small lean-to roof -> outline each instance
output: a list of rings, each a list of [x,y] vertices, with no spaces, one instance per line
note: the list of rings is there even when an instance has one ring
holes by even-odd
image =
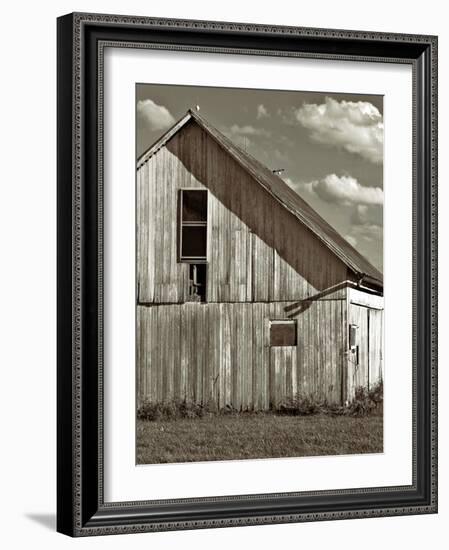
[[[203,129],[226,151],[267,191],[274,197],[289,211],[294,215],[307,227],[346,265],[358,276],[371,286],[383,287],[383,274],[378,270],[317,213],[311,206],[294,191],[278,176],[248,153],[236,145],[228,138],[211,125],[196,111],[188,110],[187,114],[177,122],[137,160],[137,169],[141,166],[162,147],[182,128],[192,119]]]

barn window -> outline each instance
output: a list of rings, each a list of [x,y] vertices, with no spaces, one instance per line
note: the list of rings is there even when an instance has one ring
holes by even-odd
[[[295,320],[272,320],[270,323],[270,346],[297,346],[297,324]]]
[[[188,301],[192,301],[203,302],[206,300],[206,274],[207,264],[189,264],[189,286]]]
[[[198,190],[184,189],[180,191],[180,217],[179,240],[179,251],[180,261],[191,263],[203,263],[207,261],[207,190]]]

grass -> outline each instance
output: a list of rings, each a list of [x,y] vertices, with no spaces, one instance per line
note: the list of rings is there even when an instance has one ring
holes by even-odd
[[[381,411],[363,417],[344,415],[317,414],[308,416],[284,415],[273,413],[248,413],[221,415],[209,415],[169,419],[165,418],[146,420],[139,418],[137,422],[137,463],[142,464],[244,459],[375,453],[383,452],[383,417]]]
[[[381,380],[369,390],[362,387],[356,388],[353,400],[345,405],[341,405],[329,403],[325,399],[320,400],[315,395],[303,395],[299,394],[280,403],[270,411],[280,415],[303,416],[322,414],[334,416],[339,415],[362,417],[374,414],[381,414],[383,409],[383,382]],[[137,409],[137,419],[149,421],[188,418],[201,418],[205,416],[218,415],[241,414],[241,412],[229,406],[219,409],[211,403],[200,404],[193,401],[181,400],[174,400],[167,402],[156,402],[146,401]]]

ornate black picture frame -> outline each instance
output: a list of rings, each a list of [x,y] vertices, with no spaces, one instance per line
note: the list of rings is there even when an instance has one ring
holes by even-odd
[[[58,18],[58,223],[58,446],[57,530],[68,535],[79,536],[293,522],[428,513],[437,512],[437,37],[429,36],[165,19],[76,13]],[[180,50],[282,56],[294,55],[311,58],[404,63],[412,65],[413,75],[413,435],[413,484],[405,486],[274,494],[247,495],[154,501],[149,493],[147,501],[105,503],[103,493],[103,215],[102,131],[103,52],[106,44],[120,47],[176,49]]]

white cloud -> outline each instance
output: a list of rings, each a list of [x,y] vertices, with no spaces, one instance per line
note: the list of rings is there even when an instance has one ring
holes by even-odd
[[[354,248],[357,244],[357,240],[354,236],[350,235],[345,235],[345,238]]]
[[[299,183],[294,181],[289,177],[284,177],[282,178],[287,185],[296,191],[301,188],[307,188],[307,185],[309,184]]]
[[[174,124],[175,120],[169,110],[164,106],[158,105],[150,99],[143,100],[139,100],[137,104],[137,114],[148,126],[150,130],[162,130],[167,128]]]
[[[360,101],[356,102],[344,101],[339,102],[327,96],[323,104],[305,104],[295,111],[296,120],[303,126],[311,131],[311,138],[317,142],[342,148],[351,153],[356,154],[374,163],[381,163],[383,159],[383,118],[378,109],[372,103]]]
[[[368,242],[372,242],[374,241],[378,242],[381,240],[383,232],[382,224],[376,221],[376,212],[377,206],[358,205],[353,211],[351,218],[351,222],[352,226],[351,233],[352,238],[359,240],[361,239]]]
[[[382,239],[383,230],[381,226],[374,223],[363,225],[358,225],[353,227],[353,232],[359,237],[369,242],[373,242],[374,241],[378,242]]]
[[[260,119],[265,118],[269,116],[269,114],[266,108],[263,104],[259,104],[257,108],[257,119]]]
[[[310,192],[314,193],[323,200],[330,203],[345,205],[383,205],[383,190],[379,187],[367,187],[360,184],[358,180],[348,175],[338,176],[335,174],[330,174],[319,180],[315,180],[301,185]]]
[[[250,125],[240,126],[235,124],[230,127],[230,134],[236,136],[259,136],[268,137],[272,134],[266,130],[262,128],[256,128]]]

